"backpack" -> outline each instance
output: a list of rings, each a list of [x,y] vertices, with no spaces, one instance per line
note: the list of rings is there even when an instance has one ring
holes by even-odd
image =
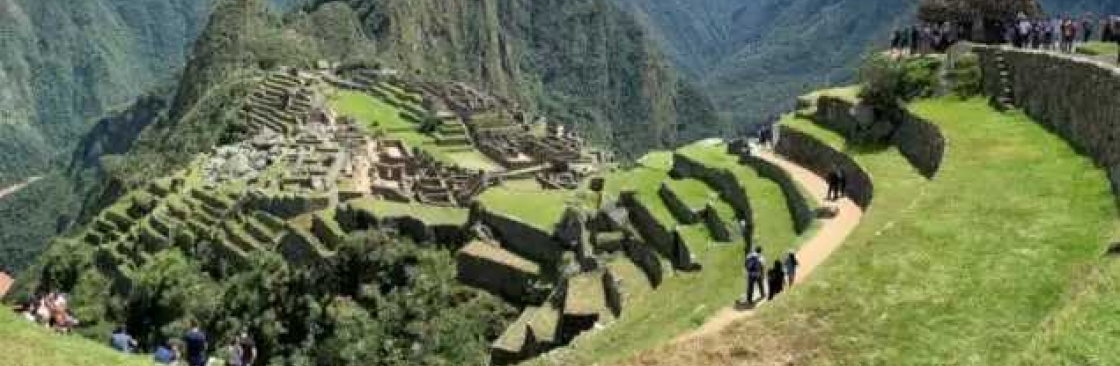
[[[746,266],[749,274],[754,275],[758,275],[762,273],[762,264],[760,258],[757,256],[750,256],[747,260]]]

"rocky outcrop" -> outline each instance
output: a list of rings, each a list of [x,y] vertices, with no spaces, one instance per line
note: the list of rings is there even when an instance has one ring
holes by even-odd
[[[999,95],[1002,86],[1000,71],[997,65],[997,53],[1001,53],[1017,105],[1028,115],[1069,142],[1108,172],[1114,191],[1120,196],[1120,145],[1116,144],[1120,136],[1120,104],[1116,100],[1116,95],[1120,94],[1120,68],[1079,57],[1024,50],[1001,49],[990,46],[975,46],[973,51],[979,54],[984,92],[989,95]]]
[[[827,177],[834,167],[843,171],[846,177],[846,195],[862,208],[867,209],[871,204],[873,197],[874,187],[870,177],[852,158],[809,135],[795,130],[784,129],[776,148],[777,152],[782,155],[822,177]]]

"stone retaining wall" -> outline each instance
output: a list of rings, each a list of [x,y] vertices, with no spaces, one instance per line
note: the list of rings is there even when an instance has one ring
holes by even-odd
[[[753,168],[761,176],[777,183],[780,187],[785,197],[787,208],[791,215],[795,232],[802,235],[811,225],[814,219],[814,214],[808,201],[801,191],[800,187],[786,171],[768,161],[753,156],[748,153],[744,153],[740,157],[742,163]]]
[[[892,138],[892,144],[898,147],[900,152],[923,176],[932,179],[940,169],[945,150],[945,140],[939,128],[934,124],[907,111],[903,112]]]
[[[684,270],[692,268],[691,255],[686,245],[675,243],[671,228],[667,228],[660,224],[649,210],[636,199],[634,192],[623,192],[620,196],[620,202],[627,207],[632,224],[646,243],[650,245],[663,257],[668,259],[674,268]]]
[[[705,183],[719,194],[721,199],[728,203],[735,211],[737,219],[746,220],[753,223],[753,210],[743,187],[732,173],[724,169],[711,168],[680,154],[674,154],[672,171],[675,176],[697,179]]]
[[[874,117],[870,109],[859,104],[840,98],[828,96],[820,96],[817,102],[817,111],[812,120],[818,125],[841,135],[850,141],[881,141],[888,142],[899,148],[901,154],[924,176],[933,179],[940,167],[945,147],[945,139],[937,126],[905,110],[899,111],[886,119],[891,123],[874,123]]]
[[[776,149],[778,153],[822,177],[827,177],[830,171],[834,165],[845,172],[847,182],[846,195],[862,208],[867,209],[872,202],[874,187],[869,175],[851,158],[809,135],[792,129],[783,129],[782,137],[778,142]]]
[[[1002,52],[1008,71],[1015,102],[1025,113],[1070,143],[1079,151],[1092,158],[1094,162],[1107,171],[1115,193],[1120,197],[1120,140],[1120,104],[1116,98],[1120,93],[1120,69],[1110,65],[1076,56],[1047,53],[1035,51],[1006,49]],[[989,95],[999,95],[1003,86],[1000,82],[999,70],[996,65],[997,47],[977,45],[972,48],[979,56],[982,73],[982,83],[984,92]]]
[[[660,187],[658,191],[659,196],[676,219],[681,223],[685,225],[689,225],[697,223],[700,219],[698,214],[681,199],[668,185],[663,183]]]
[[[626,255],[646,276],[651,286],[655,288],[659,286],[663,279],[663,269],[661,261],[653,251],[652,251],[644,244],[635,240],[627,240],[623,242],[623,248]]]
[[[482,209],[479,213],[479,219],[494,230],[495,234],[499,237],[503,247],[518,255],[538,263],[545,268],[554,268],[556,264],[560,262],[564,249],[562,245],[554,240],[552,233],[548,233],[535,228],[527,223]]]

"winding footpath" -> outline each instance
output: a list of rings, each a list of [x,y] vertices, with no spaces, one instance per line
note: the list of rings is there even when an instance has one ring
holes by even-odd
[[[0,199],[2,199],[9,195],[13,194],[34,183],[43,177],[38,176],[34,176],[21,183],[2,189],[0,189]]]
[[[840,246],[858,225],[863,215],[862,209],[849,199],[845,198],[835,203],[826,204],[837,209],[837,215],[830,219],[824,219],[822,224],[810,239],[804,242],[798,250],[797,255],[800,265],[795,283],[803,281]],[[811,193],[811,197],[819,204],[824,203],[827,192],[827,184],[823,178],[800,166],[770,152],[755,150],[757,156],[778,166],[790,174],[794,180]],[[673,343],[682,342],[708,335],[716,334],[737,320],[749,317],[755,313],[752,309],[742,310],[729,306],[719,311],[697,329],[676,338]],[[765,302],[758,305],[764,306]]]

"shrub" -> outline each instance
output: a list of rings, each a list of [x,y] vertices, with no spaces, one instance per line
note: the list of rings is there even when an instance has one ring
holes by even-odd
[[[885,55],[876,54],[867,58],[860,70],[860,78],[862,86],[860,97],[865,103],[881,111],[896,109],[902,103],[915,98],[932,95],[937,83],[937,71],[940,67],[942,62],[935,58],[926,57],[897,60]]]
[[[966,98],[978,95],[981,91],[981,73],[978,56],[973,53],[965,53],[956,60],[949,72],[949,77],[953,85],[952,89],[955,94]]]

